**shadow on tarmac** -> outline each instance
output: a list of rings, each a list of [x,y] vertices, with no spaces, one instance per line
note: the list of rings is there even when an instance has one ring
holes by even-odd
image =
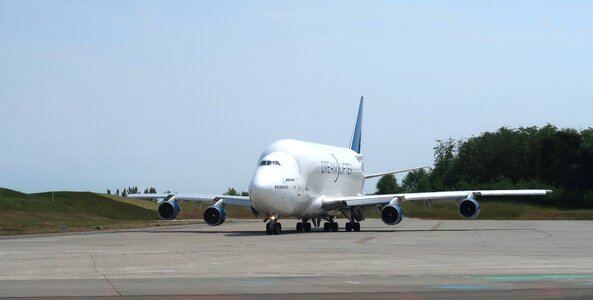
[[[173,233],[196,234],[224,234],[227,236],[234,236],[238,237],[243,236],[262,236],[267,235],[264,229],[256,231],[236,231],[232,232],[224,230],[140,230],[136,231],[132,230],[131,232],[146,233],[164,233],[168,234]],[[493,231],[527,231],[532,230],[527,228],[497,229],[494,228],[490,229],[440,229],[436,230],[428,229],[410,229],[388,230],[370,229],[366,230],[362,229],[359,233],[398,233],[421,232],[470,232]],[[319,228],[315,228],[310,232],[298,232],[295,230],[283,230],[279,235],[290,235],[294,234],[298,235],[326,233],[336,233],[334,232],[326,232]],[[337,232],[339,233],[350,234],[354,234],[357,232],[347,232],[342,229]]]

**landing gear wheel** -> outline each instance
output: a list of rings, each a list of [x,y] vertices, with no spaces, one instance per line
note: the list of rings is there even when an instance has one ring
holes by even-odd
[[[349,222],[348,221],[345,225],[345,231],[347,232],[351,232],[353,229],[353,223]]]
[[[311,223],[307,222],[305,223],[304,224],[304,231],[307,232],[311,232]]]
[[[360,223],[354,223],[353,225],[353,229],[355,232],[359,232],[360,230]]]
[[[279,223],[274,223],[272,226],[273,234],[276,235],[280,233],[281,231],[281,224]]]
[[[266,232],[269,236],[270,235],[273,233],[272,227],[270,223],[266,223]]]
[[[331,225],[331,230],[335,232],[339,231],[338,230],[338,223],[336,222],[334,223],[330,223]]]
[[[330,223],[326,222],[325,224],[324,222],[324,230],[325,232],[329,232],[330,230]]]
[[[303,226],[304,224],[300,222],[299,221],[296,225],[296,231],[299,232],[299,233],[304,231],[304,226]]]

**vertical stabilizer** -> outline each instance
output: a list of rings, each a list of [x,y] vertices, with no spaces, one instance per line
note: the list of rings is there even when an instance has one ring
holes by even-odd
[[[362,123],[363,107],[364,97],[361,97],[361,98],[359,106],[357,118],[352,137],[350,150],[351,149],[356,152],[359,153],[361,152],[361,143],[362,127]]]

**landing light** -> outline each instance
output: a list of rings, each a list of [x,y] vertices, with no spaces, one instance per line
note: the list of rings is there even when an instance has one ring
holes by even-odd
[[[271,221],[274,221],[278,218],[274,215],[271,215],[270,218]]]

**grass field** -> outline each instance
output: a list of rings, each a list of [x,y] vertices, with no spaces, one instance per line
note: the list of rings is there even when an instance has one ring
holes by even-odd
[[[195,223],[202,222],[202,211],[211,203],[180,202],[181,209],[180,222],[162,221],[158,219],[156,212],[158,204],[151,201],[132,199],[111,195],[86,192],[54,192],[26,194],[0,187],[0,235],[8,235],[118,229]],[[537,205],[532,203],[495,200],[481,201],[481,212],[478,219],[513,220],[593,220],[593,210],[569,210]],[[430,219],[460,219],[456,205],[449,203],[433,204],[431,210],[427,211],[422,203],[403,203],[405,216]],[[227,212],[230,218],[255,218],[249,208],[227,206]],[[378,208],[366,208],[365,217],[370,218],[379,216]],[[182,221],[192,219],[192,221]]]
[[[158,220],[155,210],[150,206],[155,204],[148,201],[127,199],[123,198],[119,201],[103,195],[89,192],[54,192],[31,194],[26,194],[6,189],[0,188],[0,235],[46,233],[118,229],[166,225],[171,223]]]
[[[506,220],[593,220],[593,210],[579,209],[569,210],[571,209],[559,209],[554,207],[538,205],[533,203],[517,202],[506,200],[480,200],[480,213],[477,219]],[[423,203],[405,203],[403,206],[406,217],[414,217],[428,219],[461,219],[458,212],[457,207],[454,203],[443,203],[433,204],[431,210],[427,211]]]

